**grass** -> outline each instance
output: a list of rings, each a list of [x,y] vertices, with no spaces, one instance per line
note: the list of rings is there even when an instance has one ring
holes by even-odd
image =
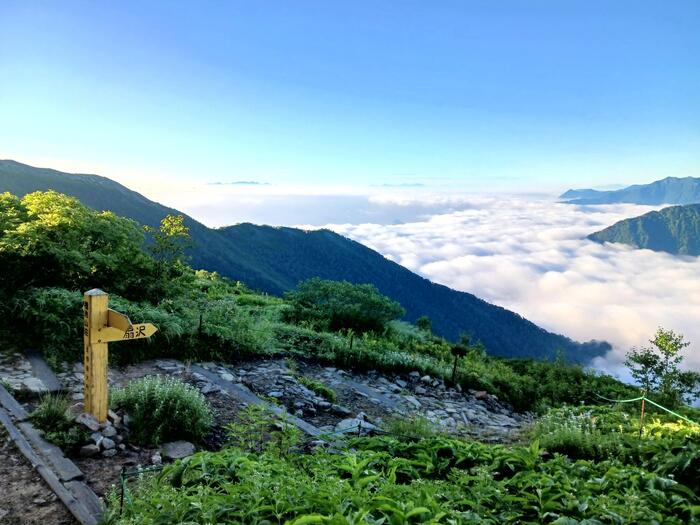
[[[32,423],[43,432],[45,439],[59,447],[67,454],[74,454],[79,447],[86,443],[89,437],[89,432],[83,427],[74,423],[73,419],[69,413],[70,401],[64,394],[46,394],[41,399],[39,404],[29,416]]]

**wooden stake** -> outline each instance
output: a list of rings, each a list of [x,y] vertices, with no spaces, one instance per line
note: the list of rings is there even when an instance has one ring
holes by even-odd
[[[100,423],[107,420],[108,404],[107,370],[108,354],[107,342],[102,340],[102,329],[108,325],[108,294],[98,289],[92,289],[84,294],[84,374],[85,380],[84,397],[85,411],[95,416]]]

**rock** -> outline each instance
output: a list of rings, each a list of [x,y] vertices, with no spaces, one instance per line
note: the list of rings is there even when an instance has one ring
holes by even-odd
[[[390,390],[394,393],[399,393],[404,389],[397,384],[391,384],[389,387]]]
[[[32,393],[43,393],[47,391],[47,389],[43,382],[39,379],[35,377],[29,377],[22,380],[22,384],[25,389]]]
[[[151,463],[158,466],[162,464],[162,458],[160,453],[156,451],[151,457]]]
[[[335,404],[334,403],[331,407],[332,412],[337,415],[342,416],[347,416],[352,414],[351,410],[345,407]]]
[[[82,457],[91,457],[97,455],[100,451],[100,447],[95,444],[88,444],[80,448],[79,455]]]
[[[130,416],[127,414],[125,414],[122,418],[122,422],[125,427],[128,427],[130,423]]]
[[[416,394],[421,395],[423,395],[427,393],[427,390],[424,388],[420,386],[417,386],[414,390]]]
[[[74,401],[80,401],[84,400],[84,394],[81,392],[76,392],[72,394],[71,395],[71,399]]]
[[[91,434],[91,438],[98,447],[99,447],[104,437],[100,432],[94,432]]]
[[[117,450],[113,448],[111,449],[107,449],[102,451],[102,456],[105,457],[112,457],[116,455],[117,454]]]
[[[426,384],[430,384],[432,383],[432,379],[429,375],[425,375],[420,378],[421,382],[425,383]]]
[[[180,459],[191,455],[195,453],[195,448],[192,443],[185,441],[175,441],[173,442],[163,444],[160,450],[162,456],[167,459],[173,459],[171,460]]]
[[[330,402],[324,401],[320,401],[316,403],[315,402],[316,407],[323,410],[327,410],[327,409],[331,408],[332,404]]]
[[[487,398],[488,397],[488,393],[487,392],[482,390],[483,391],[477,391],[474,393],[474,397],[478,400],[483,400]]]
[[[376,426],[357,418],[350,418],[340,421],[335,427],[335,432],[344,433],[358,433],[364,435],[368,434],[377,428]]]
[[[69,412],[75,417],[83,413],[85,409],[84,404],[85,403],[79,402],[74,404],[69,408]]]
[[[113,437],[117,435],[117,430],[112,425],[105,427],[102,431],[102,435],[105,437]]]
[[[76,423],[81,424],[90,430],[94,432],[100,430],[100,424],[95,417],[91,414],[83,413],[79,415],[75,418]]]
[[[407,382],[401,379],[396,379],[395,382],[395,384],[399,386],[401,389],[406,388],[407,384]]]
[[[267,394],[270,397],[275,398],[279,398],[283,397],[283,392],[277,391],[272,391]]]
[[[114,449],[116,445],[114,441],[110,438],[104,437],[101,442],[101,447],[105,450],[109,450]]]
[[[211,383],[203,383],[201,387],[200,388],[201,393],[205,395],[207,395],[211,393],[220,391],[219,387]]]
[[[126,449],[126,445],[124,444],[120,444],[116,447],[121,451],[124,451]]]
[[[79,363],[75,363],[72,368],[73,372],[79,373],[83,373],[84,369],[83,367],[83,363],[77,362]]]
[[[412,404],[415,408],[419,409],[422,406],[420,402],[413,396],[404,396],[405,400]]]
[[[419,378],[420,378],[420,372],[416,371],[413,371],[409,373],[409,376],[416,379]]]
[[[118,426],[121,422],[121,417],[118,416],[115,412],[110,409],[109,411],[108,409],[108,419],[114,424],[112,425]]]
[[[234,377],[232,374],[228,373],[221,373],[220,376],[222,380],[227,381],[233,382],[234,381]]]

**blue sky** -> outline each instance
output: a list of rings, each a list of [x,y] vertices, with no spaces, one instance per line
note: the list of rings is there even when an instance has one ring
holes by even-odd
[[[570,187],[645,182],[667,176],[700,175],[700,1],[587,1],[332,2],[3,2],[0,7],[0,157],[75,171],[91,171],[117,178],[140,177],[202,182],[252,180],[291,185],[352,185],[421,184],[475,189],[497,187],[537,191]]]

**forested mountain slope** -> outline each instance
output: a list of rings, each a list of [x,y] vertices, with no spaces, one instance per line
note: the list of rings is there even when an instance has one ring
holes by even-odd
[[[651,212],[638,217],[622,220],[605,229],[590,235],[589,239],[600,242],[624,243],[640,248],[646,248],[681,255],[700,255],[700,203],[682,206],[674,206]]]
[[[679,205],[695,203],[700,203],[700,178],[687,177],[683,178],[667,177],[667,178],[648,184],[630,186],[622,189],[611,191],[602,191],[587,189],[569,190],[562,194],[559,198],[571,204],[596,204],[629,203],[645,205],[675,204]]]
[[[300,280],[316,276],[328,279],[374,284],[381,292],[404,304],[409,321],[425,314],[432,319],[435,332],[454,340],[464,331],[482,342],[490,353],[502,356],[552,358],[561,349],[570,359],[583,362],[608,350],[610,345],[603,342],[577,343],[563,336],[546,331],[515,313],[486,302],[469,293],[459,292],[424,279],[367,247],[327,230],[306,232],[298,229],[241,224],[219,229],[210,229],[186,215],[186,222],[196,246],[190,252],[193,267],[204,268],[244,282],[250,286],[276,295],[294,288]],[[107,178],[93,175],[74,175],[48,169],[36,168],[8,160],[0,160],[0,191],[8,191],[20,196],[33,191],[50,189],[76,197],[89,207],[101,210],[107,209],[147,225],[156,226],[165,215],[181,213],[152,201]]]

